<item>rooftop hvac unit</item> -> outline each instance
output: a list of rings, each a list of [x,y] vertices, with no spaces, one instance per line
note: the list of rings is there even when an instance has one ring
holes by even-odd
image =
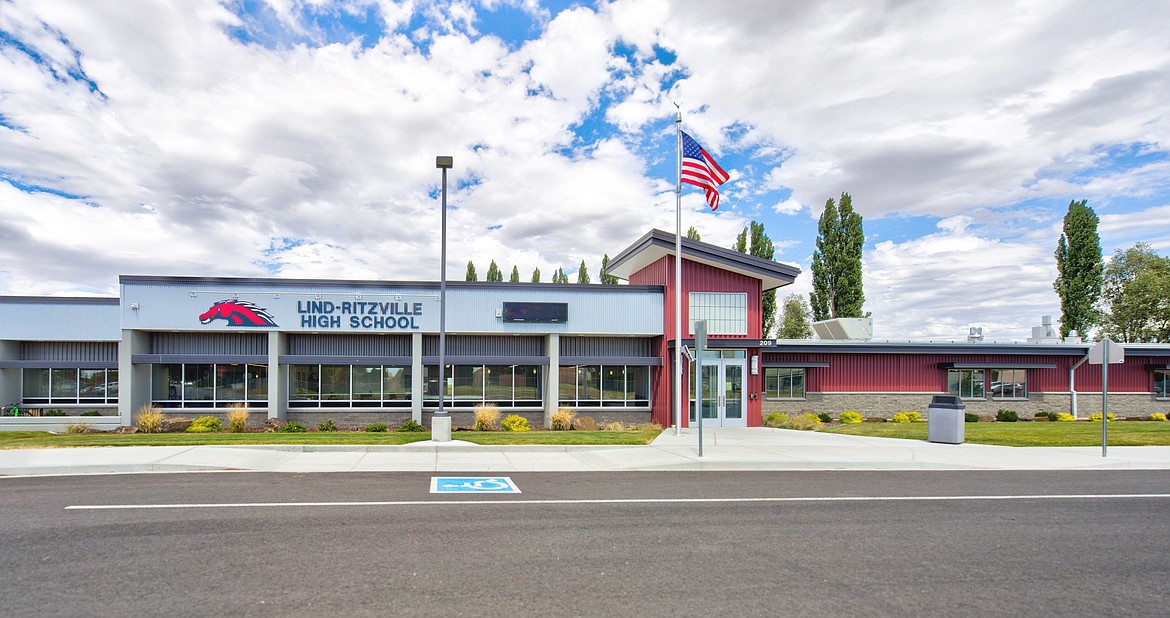
[[[815,322],[812,325],[818,337],[822,340],[871,340],[873,336],[873,318],[834,318],[832,319]]]
[[[968,342],[973,343],[982,342],[984,338],[983,333],[982,327],[970,327],[969,330],[968,339],[967,337]]]

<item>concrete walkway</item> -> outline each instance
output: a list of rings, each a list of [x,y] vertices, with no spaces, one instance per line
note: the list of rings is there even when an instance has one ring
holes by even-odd
[[[1033,470],[1170,469],[1170,446],[1110,447],[1104,459],[1100,447],[1006,447],[969,444],[955,445],[764,428],[705,429],[703,457],[698,456],[696,430],[686,428],[679,437],[669,429],[647,446],[481,446],[459,441],[444,443],[424,442],[400,446],[188,446],[31,449],[0,450],[0,475],[26,475],[236,470],[294,472],[403,471],[460,472],[692,470]]]

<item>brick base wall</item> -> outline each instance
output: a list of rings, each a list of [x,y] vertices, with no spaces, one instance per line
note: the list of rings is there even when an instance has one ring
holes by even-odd
[[[835,418],[848,409],[868,417],[890,418],[898,412],[917,411],[925,418],[933,393],[808,393],[805,400],[764,400],[763,415],[778,411],[789,414],[810,411],[817,413],[826,412]],[[1038,412],[1069,412],[1071,398],[1068,393],[1033,393],[1025,400],[964,400],[965,412],[978,414],[982,417],[993,418],[999,409],[1015,411],[1021,418],[1031,418]],[[1144,417],[1155,412],[1170,414],[1170,401],[1157,399],[1151,394],[1115,394],[1108,395],[1109,411],[1119,417]],[[1101,412],[1102,398],[1100,393],[1077,393],[1077,418],[1087,418],[1092,414]]]

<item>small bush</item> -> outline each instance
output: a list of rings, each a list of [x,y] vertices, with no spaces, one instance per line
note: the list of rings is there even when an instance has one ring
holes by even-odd
[[[409,419],[400,427],[395,431],[400,432],[425,432],[427,431],[426,427],[412,419]]]
[[[603,431],[624,431],[626,428],[622,422],[618,421],[612,421],[614,422],[605,423],[600,429]]]
[[[997,411],[995,418],[997,422],[1018,422],[1019,418],[1017,413],[1013,411],[1004,409],[1001,409]]]
[[[219,418],[212,416],[204,416],[196,419],[185,429],[186,432],[195,433],[212,433],[221,431],[222,424]]]
[[[561,408],[551,416],[551,429],[555,431],[571,430],[575,413],[567,408]]]
[[[764,426],[772,428],[782,428],[789,427],[790,423],[788,415],[778,412],[772,412],[764,419]]]
[[[845,424],[860,424],[863,420],[863,416],[858,412],[849,410],[841,413],[840,417],[840,421]]]
[[[88,417],[97,416],[102,416],[102,412],[94,410],[90,410],[90,411],[83,412],[78,416],[90,416]]]
[[[71,424],[66,427],[67,434],[83,434],[88,432],[91,430],[91,426],[89,424],[81,423],[76,424]]]
[[[967,412],[969,413],[964,413],[965,422],[970,423],[978,423],[980,419],[977,413],[971,413]]]
[[[823,424],[817,414],[808,413],[793,416],[790,420],[792,429],[804,431],[810,431],[818,428]]]
[[[364,431],[374,433],[387,432],[387,425],[383,423],[374,423],[364,427]]]
[[[516,414],[510,414],[501,423],[501,425],[506,431],[519,432],[529,431],[530,429],[528,420],[524,417]]]
[[[288,433],[303,433],[308,432],[308,427],[301,423],[296,421],[291,421],[280,427],[279,432]]]
[[[247,429],[247,422],[249,413],[246,405],[234,404],[228,407],[228,410],[226,414],[229,431],[233,433],[244,433]]]
[[[633,431],[638,431],[649,430],[660,431],[663,429],[660,423],[654,422],[645,423],[632,425],[628,426],[627,429]]]
[[[900,423],[918,423],[923,422],[919,413],[915,411],[908,411],[895,414],[891,419],[891,422]]]
[[[474,429],[477,431],[490,431],[496,429],[496,424],[500,416],[500,410],[494,405],[488,404],[475,407],[474,413]]]
[[[41,416],[46,417],[60,417],[67,416],[66,412],[62,410],[56,409],[50,409],[41,411]]]
[[[136,417],[136,423],[139,432],[148,433],[157,433],[161,432],[163,427],[164,415],[160,409],[147,405],[145,405],[140,408]]]
[[[1072,422],[1076,420],[1074,416],[1070,413],[1056,413],[1054,421],[1059,422]]]
[[[598,428],[595,420],[589,416],[584,416],[573,419],[572,424],[572,429],[580,431],[596,431]]]
[[[337,431],[337,427],[334,421],[330,418],[325,420],[318,423],[317,427],[318,431],[325,432],[333,432]]]
[[[1095,413],[1090,416],[1090,421],[1098,422],[1102,420],[1102,413]],[[1117,419],[1113,413],[1106,413],[1106,421],[1109,422],[1115,421]]]
[[[833,419],[831,415],[827,413],[821,413],[817,414],[818,419],[823,423],[831,423]]]
[[[1154,421],[1158,421],[1167,422],[1167,415],[1163,413],[1153,413],[1149,415],[1149,420]]]

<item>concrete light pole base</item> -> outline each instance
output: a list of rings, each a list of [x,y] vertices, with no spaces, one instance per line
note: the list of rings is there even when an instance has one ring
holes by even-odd
[[[432,441],[437,442],[447,442],[451,441],[451,419],[450,415],[436,415],[432,417]]]

